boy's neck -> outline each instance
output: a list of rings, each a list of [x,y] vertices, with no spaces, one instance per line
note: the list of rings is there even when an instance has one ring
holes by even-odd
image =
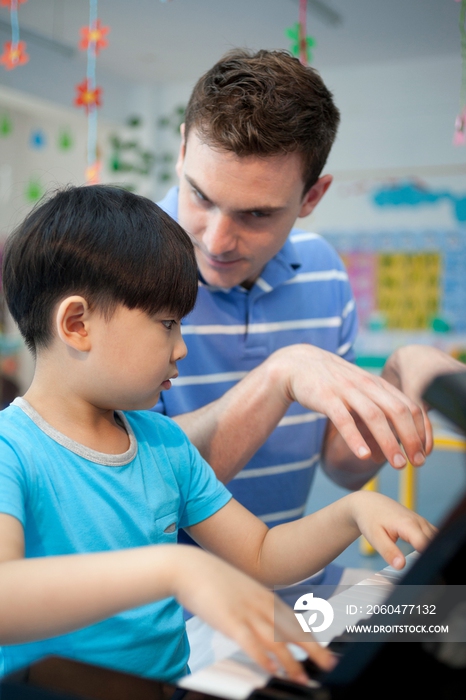
[[[121,454],[127,451],[130,443],[129,438],[124,428],[116,421],[114,409],[97,407],[88,401],[65,382],[57,383],[57,372],[53,372],[53,380],[49,376],[44,367],[38,368],[37,365],[33,381],[23,397],[37,412],[45,421],[58,431],[70,439],[96,451],[111,454]]]

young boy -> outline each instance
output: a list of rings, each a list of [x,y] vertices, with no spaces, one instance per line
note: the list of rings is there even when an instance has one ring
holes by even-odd
[[[401,569],[405,559],[395,543],[400,536],[420,551],[436,531],[427,521],[380,494],[357,492],[306,518],[270,529],[233,499],[178,426],[166,417],[148,411],[177,374],[176,363],[187,354],[180,330],[181,318],[194,307],[197,289],[196,261],[189,236],[151,201],[120,189],[106,186],[69,187],[38,206],[8,240],[4,252],[3,284],[8,306],[35,358],[35,376],[26,394],[0,413],[0,673],[7,673],[50,653],[173,682],[188,672],[188,649],[181,605],[237,641],[254,660],[273,673],[282,668],[293,679],[305,681],[300,664],[294,659],[286,643],[293,640],[296,622],[291,610],[278,599],[267,589],[304,579],[333,559],[362,532],[391,565]],[[313,642],[300,645],[321,667],[330,668],[334,660],[328,650]],[[204,549],[176,544],[178,528],[185,528]]]

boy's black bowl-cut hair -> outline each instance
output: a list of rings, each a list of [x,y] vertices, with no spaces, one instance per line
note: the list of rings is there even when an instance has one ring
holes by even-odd
[[[52,338],[51,318],[55,305],[69,294],[83,295],[92,307],[99,308],[109,319],[118,303],[145,311],[150,315],[165,311],[180,319],[192,310],[196,299],[198,284],[194,247],[187,233],[168,215],[149,199],[115,186],[94,185],[61,189],[37,205],[6,241],[3,258],[3,288],[8,307],[28,347],[35,355],[37,348],[46,348]]]

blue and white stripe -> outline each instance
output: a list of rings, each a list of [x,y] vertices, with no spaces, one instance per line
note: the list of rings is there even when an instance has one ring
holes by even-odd
[[[163,393],[157,408],[170,416],[192,411],[218,398],[278,349],[297,343],[310,343],[351,360],[357,328],[356,310],[346,271],[336,252],[319,235],[293,229],[282,250],[269,262],[252,288],[248,291],[240,287],[222,290],[200,283],[197,303],[192,313],[183,320],[182,331],[188,350],[187,358],[179,364],[180,375],[173,383],[172,390]],[[237,499],[270,526],[300,517],[304,511],[321,451],[326,424],[325,416],[293,403],[270,437],[241,472],[227,486]],[[177,189],[172,189],[160,204],[173,218],[177,213]]]

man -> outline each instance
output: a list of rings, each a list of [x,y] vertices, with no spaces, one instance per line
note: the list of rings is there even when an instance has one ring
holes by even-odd
[[[432,447],[431,427],[419,396],[433,370],[458,369],[458,364],[446,355],[426,349],[424,369],[410,361],[417,348],[405,348],[391,357],[384,371],[387,382],[352,365],[357,327],[356,309],[345,269],[334,250],[319,236],[293,228],[296,218],[308,216],[326,193],[333,176],[321,173],[337,132],[339,113],[318,73],[283,51],[231,51],[199,80],[189,100],[177,168],[179,187],[171,190],[160,205],[190,233],[196,249],[200,280],[196,308],[182,323],[189,356],[180,364],[180,375],[156,408],[175,418],[239,501],[272,526],[302,516],[318,462],[335,483],[356,490],[373,477],[387,459],[395,469],[406,465],[406,454],[413,464],[421,467]],[[331,566],[317,581],[337,584],[343,572]]]

